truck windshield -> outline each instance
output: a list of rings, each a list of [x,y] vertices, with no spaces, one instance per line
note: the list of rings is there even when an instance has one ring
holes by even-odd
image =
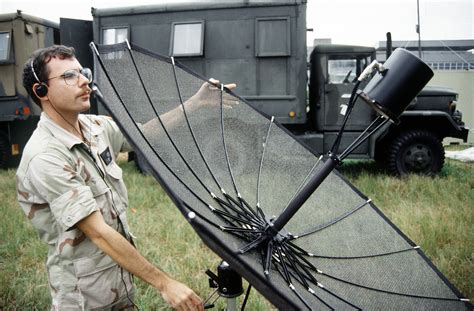
[[[0,32],[0,61],[6,61],[9,59],[10,39],[10,33],[8,32]]]

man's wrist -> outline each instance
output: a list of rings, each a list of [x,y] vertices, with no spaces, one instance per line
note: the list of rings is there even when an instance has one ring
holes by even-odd
[[[167,274],[155,267],[154,268],[154,274],[153,272],[154,277],[151,283],[151,285],[159,291],[162,292],[165,288],[167,284],[171,281],[171,279]]]

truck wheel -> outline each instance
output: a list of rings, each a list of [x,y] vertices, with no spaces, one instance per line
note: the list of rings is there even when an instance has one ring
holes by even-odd
[[[434,175],[440,172],[444,163],[444,149],[439,139],[432,133],[428,131],[415,130],[403,132],[395,138],[388,151],[388,167],[390,171],[397,175],[405,175],[409,173],[414,173],[426,175]]]
[[[10,144],[7,135],[0,131],[0,168],[3,169],[7,168],[7,164],[10,153]]]

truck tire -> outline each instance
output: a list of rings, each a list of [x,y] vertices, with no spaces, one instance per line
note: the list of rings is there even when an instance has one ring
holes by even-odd
[[[393,141],[388,151],[388,167],[391,172],[397,175],[405,175],[409,173],[414,173],[431,176],[440,172],[444,163],[444,149],[439,139],[432,133],[428,131],[418,130],[411,130],[400,133]]]
[[[6,134],[1,131],[0,132],[0,169],[3,169],[7,168],[7,163],[9,158],[10,152],[10,143]]]

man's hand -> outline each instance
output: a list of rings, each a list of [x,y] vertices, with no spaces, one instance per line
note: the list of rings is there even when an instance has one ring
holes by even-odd
[[[231,84],[225,84],[224,87],[232,91],[233,90],[238,86],[234,83],[229,83]],[[220,81],[212,78],[210,78],[209,81],[210,82],[215,85],[219,85],[220,83]]]
[[[91,214],[77,223],[78,229],[91,239],[93,243],[122,267],[131,273],[158,289],[167,303],[178,310],[204,310],[202,300],[193,291],[183,284],[171,278],[167,274],[156,267],[147,260],[119,233],[105,222],[102,215],[98,210]]]
[[[169,278],[166,284],[165,283],[161,290],[161,294],[164,300],[172,307],[177,310],[181,310],[185,311],[190,310],[204,310],[202,299],[198,296],[189,288],[185,285],[173,279]]]
[[[193,111],[207,106],[209,107],[216,106],[220,105],[220,81],[210,78],[208,82],[203,83],[199,90],[190,98],[184,103],[186,111]],[[232,106],[239,104],[239,100],[225,92],[222,95],[222,103],[224,108],[232,108]],[[235,83],[231,83],[229,84],[225,84],[224,87],[230,90],[233,90],[237,87]]]

